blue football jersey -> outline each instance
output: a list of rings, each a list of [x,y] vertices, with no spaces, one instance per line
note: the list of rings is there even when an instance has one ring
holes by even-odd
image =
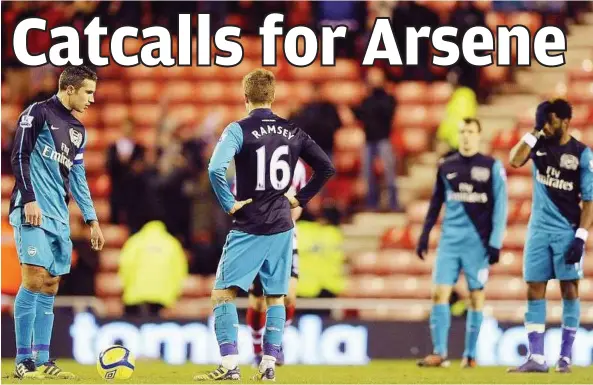
[[[507,200],[506,174],[502,163],[489,156],[478,154],[471,157],[465,157],[456,152],[443,160],[438,169],[435,187],[424,225],[424,233],[428,234],[436,222],[438,218],[442,204],[445,203],[445,213],[441,229],[441,236],[439,244],[439,250],[460,250],[460,246],[465,245],[470,246],[476,242],[482,243],[484,247],[489,246],[501,249],[508,215]]]
[[[29,106],[19,117],[11,159],[11,164],[15,179],[10,205],[10,212],[28,202],[37,201],[43,216],[68,224],[69,220],[68,202],[71,193],[79,206],[86,222],[97,219],[87,183],[83,161],[85,144],[87,139],[84,127],[59,100],[56,95],[49,99]]]
[[[310,180],[295,196],[303,208],[323,186],[335,171],[328,157],[318,145],[303,131],[293,123],[274,114],[271,109],[260,108],[252,110],[247,117],[231,124],[225,128],[211,158],[209,166],[209,176],[215,193],[224,211],[228,213],[236,202],[226,179],[226,171],[230,162],[234,157],[236,170],[236,200],[254,200],[234,214],[234,229],[257,235],[265,235],[283,232],[293,228],[289,202],[284,196],[290,189],[299,157],[313,168],[313,174]]]
[[[563,145],[550,143],[544,140],[540,140],[531,152],[533,184],[533,196],[531,213],[529,223],[529,229],[550,232],[569,230],[575,230],[579,227],[581,212],[580,201],[593,201],[593,154],[591,149],[572,136],[568,143]]]

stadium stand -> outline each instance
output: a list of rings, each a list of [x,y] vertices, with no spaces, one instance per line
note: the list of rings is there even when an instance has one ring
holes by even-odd
[[[391,312],[389,307],[363,308],[354,313],[362,319],[421,319],[427,316],[431,282],[430,274],[439,232],[438,224],[431,236],[431,252],[426,261],[420,261],[413,252],[427,207],[436,169],[437,154],[433,150],[436,130],[445,113],[445,107],[455,88],[447,82],[404,81],[392,85],[390,89],[399,102],[391,138],[398,160],[398,186],[405,213],[356,213],[343,227],[349,271],[348,284],[341,297],[345,299],[385,299],[414,300],[417,304],[405,312]],[[229,122],[245,114],[240,91],[240,77],[259,64],[261,45],[256,37],[246,37],[241,40],[247,56],[239,66],[227,69],[216,67],[174,67],[170,68],[138,66],[124,69],[114,64],[98,69],[100,80],[96,103],[81,118],[88,130],[89,144],[85,157],[88,180],[107,243],[99,258],[99,271],[95,278],[96,294],[103,301],[108,316],[122,315],[121,286],[117,273],[119,250],[129,235],[125,226],[108,223],[110,182],[105,169],[106,148],[121,135],[119,128],[126,119],[131,118],[136,126],[136,137],[146,143],[154,143],[161,110],[159,104],[162,95],[166,95],[170,104],[168,115],[182,122],[198,122],[209,112],[219,111],[221,121]],[[572,126],[576,136],[593,147],[593,18],[590,12],[586,25],[571,25],[568,40],[567,65],[560,68],[544,68],[534,61],[531,67],[518,70],[494,65],[481,69],[479,87],[490,87],[496,92],[487,104],[480,105],[478,113],[489,139],[483,148],[507,163],[508,150],[532,124],[536,101],[543,97],[565,96],[575,105]],[[290,112],[289,103],[307,101],[313,92],[313,83],[322,83],[321,92],[337,105],[343,125],[336,133],[334,159],[338,172],[328,187],[328,194],[345,206],[354,205],[360,200],[363,189],[359,186],[360,156],[365,142],[364,133],[348,108],[361,99],[364,92],[362,80],[364,74],[356,59],[339,58],[335,67],[322,67],[318,64],[303,68],[286,65],[278,49],[278,67],[270,68],[278,78],[276,111]],[[523,321],[525,286],[521,278],[523,244],[531,206],[531,181],[529,168],[512,169],[507,165],[510,201],[508,228],[500,264],[492,269],[486,291],[488,300],[486,309],[502,320]],[[214,277],[192,274],[184,284],[183,297],[174,308],[165,310],[164,317],[192,318],[210,314],[207,299]],[[489,1],[480,1],[480,6],[486,13],[487,24],[492,31],[499,25],[524,24],[533,33],[543,23],[538,15],[527,12],[507,14],[491,11]],[[15,100],[7,83],[2,83],[2,125],[13,125],[22,108]],[[2,217],[8,215],[8,201],[13,182],[10,176],[2,175]],[[582,281],[580,290],[583,301],[593,304],[593,279],[588,278]],[[143,42],[126,39],[126,53],[136,53]],[[449,12],[455,1],[433,3],[440,14]],[[559,306],[559,289],[554,282],[549,290],[554,306]],[[593,322],[593,311],[583,312],[583,322]],[[593,272],[593,258],[586,258],[585,271]],[[73,221],[80,221],[80,210],[72,205]],[[462,278],[456,288],[462,296],[467,292]],[[560,320],[560,313],[551,310],[553,320]],[[592,236],[587,245],[590,254],[593,249]],[[383,172],[380,163],[375,171]]]

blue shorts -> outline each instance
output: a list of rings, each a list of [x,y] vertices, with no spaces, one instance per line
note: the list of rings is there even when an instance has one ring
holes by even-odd
[[[9,216],[10,224],[13,226],[16,245],[20,263],[44,267],[52,276],[58,276],[70,273],[72,252],[72,243],[70,239],[70,229],[68,225],[54,219],[43,216],[41,226],[35,226],[25,223],[23,211],[21,208],[16,208]]]
[[[524,250],[523,271],[523,276],[526,282],[545,282],[552,279],[557,279],[562,281],[583,279],[582,258],[581,263],[568,265],[565,262],[564,255],[571,245],[574,239],[575,235],[574,231],[569,231],[553,233],[529,230]]]
[[[432,278],[434,284],[452,286],[456,284],[461,271],[463,271],[470,291],[483,289],[488,279],[489,273],[489,264],[485,249],[482,244],[478,244],[472,247],[463,247],[463,250],[459,249],[455,252],[452,250],[443,250],[439,249],[434,266]]]
[[[291,271],[292,259],[293,229],[284,232],[271,235],[255,235],[233,230],[228,235],[218,267],[215,281],[214,289],[226,289],[232,287],[238,287],[247,292],[258,273],[263,289],[264,295],[287,295]]]

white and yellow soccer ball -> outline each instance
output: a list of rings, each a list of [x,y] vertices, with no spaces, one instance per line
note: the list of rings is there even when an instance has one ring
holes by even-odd
[[[123,346],[118,345],[114,345],[102,351],[98,357],[97,366],[97,370],[101,378],[108,380],[128,380],[132,375],[135,368],[135,357],[128,349]]]

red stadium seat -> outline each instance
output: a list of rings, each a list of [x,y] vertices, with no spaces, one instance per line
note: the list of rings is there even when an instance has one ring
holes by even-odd
[[[570,101],[575,104],[582,103],[593,103],[593,81],[581,81],[579,82],[572,82],[569,87],[567,96]]]
[[[218,66],[216,66],[213,62],[211,66],[199,66],[201,67],[195,66],[191,67],[191,74],[194,79],[212,80],[219,79],[224,79],[224,72],[225,68]]]
[[[152,80],[136,80],[131,82],[129,87],[130,99],[131,103],[156,103],[160,100],[162,96],[161,91],[162,86],[159,82]]]
[[[446,82],[433,82],[429,87],[429,94],[428,96],[431,103],[436,104],[446,104],[449,100],[453,92],[453,86]]]
[[[243,47],[244,51],[245,58],[249,58],[261,61],[262,59],[262,41],[260,36],[242,36],[241,39],[241,43]]]
[[[201,275],[190,275],[183,281],[182,295],[185,297],[201,297],[208,294],[208,290],[204,286],[206,282],[204,280]]]
[[[339,150],[352,151],[361,151],[365,143],[365,135],[363,130],[359,127],[344,127],[335,132],[334,138],[334,142],[335,148]]]
[[[84,154],[84,163],[86,171],[88,175],[96,174],[104,170],[106,163],[106,156],[104,152],[94,151],[86,151]]]
[[[207,318],[212,312],[211,306],[199,306],[195,299],[187,298],[182,298],[174,304],[173,308],[166,308],[161,311],[160,314],[161,317],[167,319],[200,319]]]
[[[349,106],[344,105],[340,105],[339,107],[338,105],[338,114],[341,122],[343,126],[349,126],[357,124],[357,120],[352,110]]]
[[[134,123],[139,125],[152,126],[156,126],[161,116],[162,112],[160,106],[153,104],[137,104],[131,106],[131,116]]]
[[[486,84],[499,84],[507,80],[510,74],[510,67],[498,66],[494,64],[492,65],[482,68],[482,78]],[[493,59],[496,64],[496,58],[493,53]]]
[[[507,24],[505,14],[497,12],[488,12],[486,15],[486,23],[489,29],[494,33],[496,33],[497,27],[498,25],[503,26]]]
[[[103,198],[108,196],[111,190],[111,182],[109,176],[104,174],[97,177],[92,178],[88,178],[89,188],[94,199],[95,198]]]
[[[513,275],[514,276],[521,277],[523,269],[522,256],[522,252],[504,251],[501,254],[499,263],[492,266],[490,270],[491,276]]]
[[[321,66],[319,61],[315,61],[310,65],[306,67],[297,67],[292,65],[287,67],[287,74],[289,79],[311,81],[325,81],[326,78],[324,74],[325,74],[324,67]]]
[[[525,199],[530,198],[532,193],[531,188],[531,178],[514,176],[512,177],[508,177],[507,183],[508,185],[508,194],[511,199]]]
[[[106,241],[106,247],[120,248],[125,242],[128,239],[129,233],[125,226],[115,225],[107,223],[108,224],[102,224],[102,231]]]
[[[112,60],[110,64],[106,66],[97,68],[97,72],[99,79],[103,80],[112,79],[117,80],[121,80],[123,71],[124,73],[124,68],[117,64]]]
[[[168,67],[165,72],[163,70],[163,75],[167,81],[170,79],[173,80],[177,79],[182,80],[191,80],[193,76],[192,66],[182,66],[174,65],[176,66]],[[192,59],[195,65],[195,58]]]
[[[171,103],[189,103],[194,101],[195,90],[196,86],[193,82],[184,80],[177,80],[173,81],[168,81],[164,86],[162,90],[163,93]]]
[[[573,105],[573,116],[571,120],[571,126],[583,126],[593,123],[593,106],[589,104],[582,104],[578,105]]]
[[[396,112],[396,116],[394,120],[394,129],[398,130],[399,127],[400,131],[403,127],[430,127],[429,120],[429,112],[427,107],[423,105],[410,105],[403,108],[398,108]]]
[[[199,110],[195,105],[191,104],[180,104],[170,106],[167,110],[167,114],[169,118],[173,119],[177,122],[184,124],[192,124],[198,121],[199,115]]]
[[[100,86],[95,94],[95,101],[98,103],[104,103],[108,102],[113,103],[125,102],[127,99],[127,89],[121,81],[113,80],[106,80],[100,82]]]
[[[423,104],[429,99],[428,87],[425,82],[413,81],[406,81],[395,85],[394,89],[394,93],[398,103],[403,104]],[[403,106],[402,108],[407,108]]]
[[[14,185],[14,178],[13,176],[3,175],[1,178],[1,196],[8,199],[10,198]]]
[[[572,80],[593,80],[593,61],[590,59],[584,59],[580,67],[571,69],[569,69],[569,78],[572,82]]]
[[[283,82],[277,83],[276,88],[276,102],[296,102],[303,103],[309,101],[312,97],[315,92],[313,86],[310,82],[300,81],[294,82]]]
[[[121,296],[123,289],[123,285],[119,276],[115,273],[98,273],[95,278],[95,290],[98,297],[110,297]]]
[[[338,80],[358,80],[360,77],[360,67],[358,63],[354,60],[350,59],[337,58],[336,61],[335,66],[329,68],[331,69],[325,72],[325,74],[327,79]]]
[[[521,25],[527,27],[530,32],[531,36],[535,36],[536,33],[541,26],[542,22],[542,18],[539,14],[531,12],[512,12],[507,15],[507,24],[511,27],[517,25]]]
[[[149,67],[142,65],[137,65],[132,67],[128,67],[124,73],[127,78],[132,79],[154,79],[152,80],[163,78],[164,76],[163,74],[169,69],[163,66]]]
[[[360,82],[342,81],[337,81],[333,82],[327,82],[323,84],[321,92],[323,93],[328,100],[336,104],[344,104],[353,105],[360,102],[365,92],[364,87]]]
[[[527,227],[524,225],[509,225],[505,231],[505,237],[503,243],[503,248],[510,251],[513,250],[520,251],[524,249],[525,242],[527,231]]]
[[[82,113],[74,112],[73,115],[80,121],[84,124],[86,128],[93,128],[101,126],[101,107],[98,105],[92,105],[88,108]]]
[[[242,93],[238,92],[241,86],[233,83],[228,83],[209,81],[207,82],[200,82],[195,85],[195,91],[194,96],[198,99],[195,101],[200,101],[204,103],[214,103],[239,102],[239,97],[243,98]],[[234,98],[231,100],[228,98]]]
[[[22,111],[18,105],[14,104],[6,104],[2,103],[1,107],[2,123],[7,125],[11,127],[16,127],[18,122],[17,123],[18,118]]]
[[[116,272],[119,267],[120,249],[115,249],[111,248],[109,249],[103,249],[99,254],[99,271],[106,272]]]
[[[404,150],[408,153],[415,154],[427,151],[430,145],[430,138],[429,133],[425,130],[421,128],[406,128],[401,134],[402,142]]]
[[[128,106],[125,104],[107,104],[102,107],[101,113],[101,118],[103,125],[113,127],[118,127],[122,125],[125,120],[129,118]]]
[[[486,298],[494,300],[521,300],[525,299],[527,291],[527,286],[521,277],[495,275],[489,278],[488,282],[485,287]]]
[[[427,200],[418,201],[414,201],[407,205],[407,216],[408,220],[412,223],[423,223],[427,214],[430,202]]]
[[[106,313],[102,316],[113,318],[121,318],[124,313],[124,305],[121,298],[103,298],[102,300]]]

